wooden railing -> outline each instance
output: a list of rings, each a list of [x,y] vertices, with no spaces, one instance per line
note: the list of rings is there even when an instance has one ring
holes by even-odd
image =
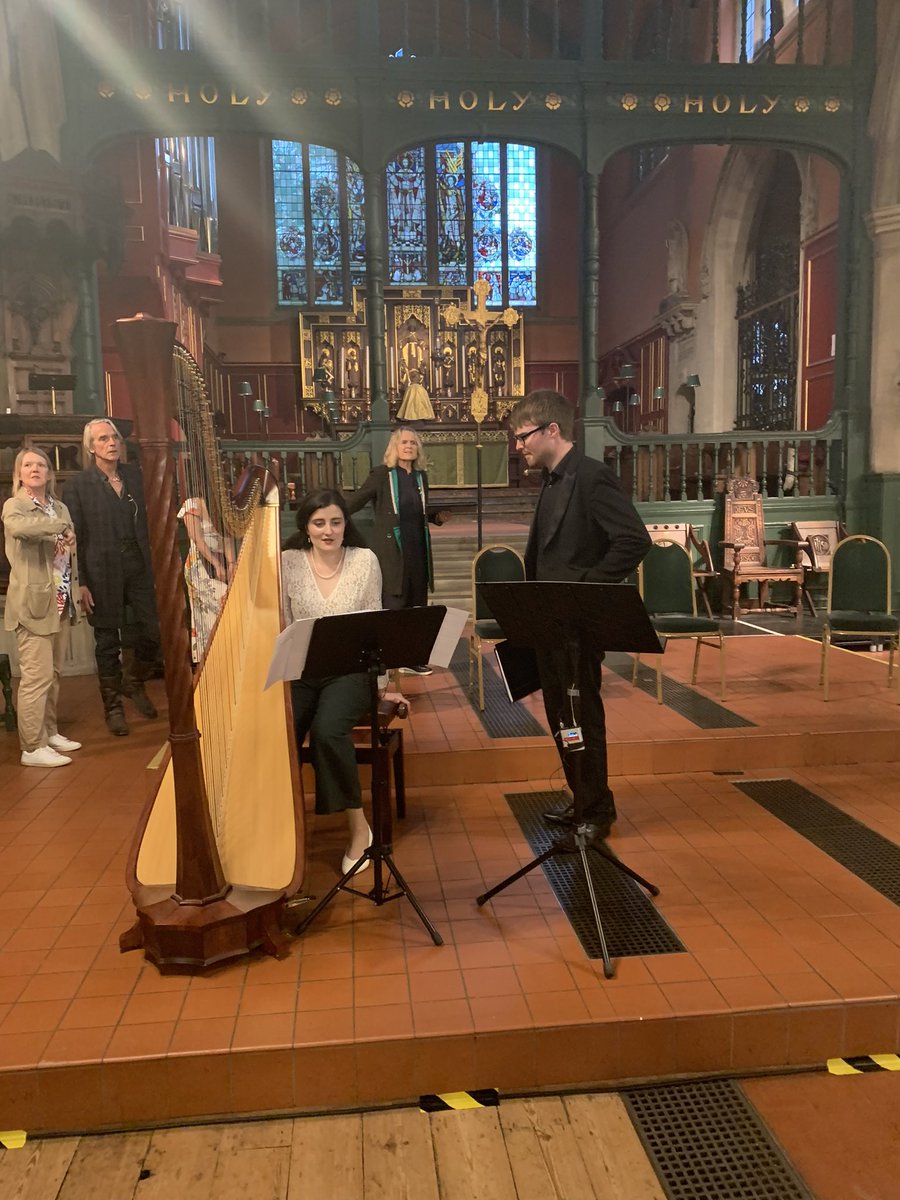
[[[227,477],[234,483],[246,466],[256,462],[270,468],[279,482],[283,501],[289,501],[314,488],[326,487],[353,490],[365,479],[370,469],[370,430],[368,424],[363,424],[349,437],[339,440],[319,436],[303,440],[221,440],[221,448]]]
[[[810,431],[764,432],[758,431],[634,436],[622,433],[608,417],[584,421],[586,452],[606,462],[635,503],[694,501],[710,500],[723,491],[727,480],[733,476],[756,477],[763,497],[796,498],[843,496],[845,485],[845,415],[836,413],[823,428]]]

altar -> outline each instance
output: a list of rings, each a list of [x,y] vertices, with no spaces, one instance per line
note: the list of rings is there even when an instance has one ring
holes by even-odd
[[[475,487],[478,475],[478,446],[481,450],[481,478],[483,487],[506,487],[509,483],[509,461],[512,450],[506,420],[517,399],[524,394],[524,330],[517,311],[486,309],[486,297],[491,288],[479,279],[473,289],[462,287],[386,287],[384,291],[387,398],[391,421],[405,421],[417,430],[425,446],[430,486],[453,488]],[[368,301],[363,289],[354,289],[351,309],[324,313],[321,307],[300,312],[301,405],[339,435],[354,430],[371,415],[368,381]],[[344,455],[340,472],[344,486],[355,487],[371,466],[366,453]],[[471,304],[473,290],[478,300]]]

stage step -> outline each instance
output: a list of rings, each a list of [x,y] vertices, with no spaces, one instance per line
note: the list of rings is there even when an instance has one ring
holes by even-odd
[[[465,609],[471,613],[472,596],[471,583],[472,562],[477,552],[477,535],[474,528],[456,531],[452,523],[432,535],[432,544],[435,579],[435,589],[430,602]],[[501,544],[511,546],[524,554],[527,537],[527,525],[514,530],[504,527],[500,530],[490,527],[483,530],[483,546]]]

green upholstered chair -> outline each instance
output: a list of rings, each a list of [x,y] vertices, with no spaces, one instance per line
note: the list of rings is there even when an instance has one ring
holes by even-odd
[[[696,640],[691,683],[696,683],[701,645],[718,645],[720,656],[720,683],[722,700],[726,694],[724,639],[717,620],[698,615],[691,554],[682,546],[674,541],[660,540],[654,542],[639,568],[638,585],[646,609],[664,648],[667,640],[691,638]],[[662,654],[657,658],[657,701],[662,704]],[[632,683],[636,682],[640,656],[635,655]]]
[[[900,620],[891,610],[891,558],[887,547],[878,539],[865,535],[851,535],[839,542],[832,553],[828,584],[827,611],[823,624],[820,675],[819,683],[824,686],[824,700],[829,700],[828,651],[831,643],[837,640],[859,638],[872,642],[887,642],[889,649],[888,686],[893,680],[894,657],[900,637]]]
[[[813,581],[817,579],[820,587],[826,587],[834,549],[840,541],[847,537],[847,530],[841,521],[821,521],[791,522],[791,533],[802,547],[800,561],[803,571],[802,593],[812,616],[817,616],[817,611],[812,592]]]
[[[481,583],[525,581],[525,567],[523,558],[513,547],[500,544],[483,547],[475,557],[472,564],[472,606],[473,626],[469,641],[469,690],[473,685],[473,679],[477,673],[479,712],[484,710],[484,698],[482,646],[484,642],[493,643],[504,640],[505,635],[496,621],[479,589]]]

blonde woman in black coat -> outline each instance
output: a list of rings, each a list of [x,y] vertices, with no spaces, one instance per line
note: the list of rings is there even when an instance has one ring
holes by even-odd
[[[429,590],[433,589],[433,568],[429,522],[440,525],[447,519],[448,513],[429,508],[424,449],[418,434],[412,428],[400,427],[391,435],[384,457],[384,464],[373,469],[367,479],[346,501],[351,515],[372,502],[375,516],[372,546],[381,567],[383,586],[382,603],[387,610],[425,606]],[[404,674],[430,675],[432,669],[426,665],[401,667]]]

